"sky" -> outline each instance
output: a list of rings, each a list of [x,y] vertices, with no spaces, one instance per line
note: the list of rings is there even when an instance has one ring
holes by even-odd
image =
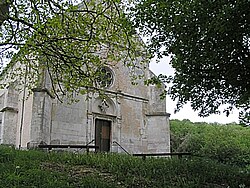
[[[233,111],[227,118],[225,114],[223,114],[223,113],[219,115],[211,115],[208,117],[203,118],[198,116],[198,112],[193,111],[190,105],[191,104],[186,104],[180,111],[175,114],[174,111],[176,104],[176,102],[172,101],[168,96],[166,100],[167,112],[171,114],[170,119],[178,119],[182,120],[183,119],[188,119],[193,122],[204,122],[213,123],[215,122],[223,124],[234,122],[238,122],[238,111]],[[169,57],[165,57],[158,63],[157,63],[153,60],[150,64],[150,69],[157,75],[161,74],[168,75],[172,75],[174,74],[174,70],[169,63],[170,59]]]

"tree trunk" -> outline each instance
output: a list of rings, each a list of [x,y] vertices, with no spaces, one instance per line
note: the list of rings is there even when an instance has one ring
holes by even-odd
[[[3,22],[7,19],[9,12],[9,3],[7,1],[9,0],[0,0],[0,26],[1,26]]]

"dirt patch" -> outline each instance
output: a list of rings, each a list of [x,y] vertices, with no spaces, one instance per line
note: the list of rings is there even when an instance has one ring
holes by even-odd
[[[113,175],[109,172],[102,171],[98,169],[89,167],[83,165],[73,166],[66,165],[54,163],[42,163],[41,166],[42,169],[51,171],[64,173],[68,175],[68,177],[73,178],[75,182],[76,182],[86,177],[94,177],[98,179],[100,179],[105,182],[117,185],[119,187],[126,187],[123,183],[118,181],[114,175]]]

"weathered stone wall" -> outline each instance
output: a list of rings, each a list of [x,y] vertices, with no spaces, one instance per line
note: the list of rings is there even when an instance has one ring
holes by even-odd
[[[46,92],[41,90],[42,91],[37,91],[33,92],[33,97],[32,116],[30,132],[30,147],[34,147],[35,146],[41,142],[49,143],[50,139],[50,130],[51,116],[52,102],[50,97]]]
[[[163,152],[168,152],[170,147],[169,144],[169,129],[168,114],[166,114],[166,107],[165,100],[160,100],[159,97],[164,88],[156,88],[153,86],[148,87],[144,85],[143,80],[139,81],[138,85],[133,85],[128,75],[129,73],[129,69],[122,66],[118,66],[114,68],[112,67],[115,77],[114,83],[107,91],[107,97],[106,101],[108,108],[103,111],[101,109],[102,100],[97,94],[91,95],[89,100],[87,101],[85,96],[79,96],[80,101],[78,103],[69,105],[65,103],[53,103],[51,130],[51,144],[85,144],[91,141],[95,138],[95,119],[101,119],[111,121],[111,152],[125,152],[114,141],[118,143],[130,153]],[[144,74],[148,74],[147,69]]]
[[[165,99],[161,99],[160,95],[164,92],[165,86],[164,88],[164,84],[162,84],[161,87],[157,87],[153,85],[149,86],[148,89],[148,97],[149,99],[147,117],[147,128],[148,142],[148,146],[147,150],[151,153],[155,153],[170,152],[170,133],[169,116],[171,115],[166,112],[166,101]],[[154,76],[154,75],[151,71],[150,73],[150,77]]]
[[[160,96],[164,91],[165,89],[164,84],[162,84],[161,87],[156,87],[158,86],[152,85],[148,86],[148,91],[149,107],[149,112],[147,113],[162,112],[166,112],[166,100],[163,98],[162,100]],[[154,76],[154,75],[151,71],[150,73],[150,77]]]
[[[19,144],[22,148],[26,148],[27,147],[27,143],[30,142],[30,132],[32,115],[33,97],[33,95],[28,95],[27,89],[25,93],[23,91],[19,94],[18,109],[18,118],[17,127],[16,138],[17,138],[16,142],[16,146],[19,147]],[[20,137],[21,135],[21,139],[20,141]],[[24,99],[24,103],[23,101]]]
[[[78,103],[72,104],[71,105],[57,102],[53,103],[52,110],[51,135],[51,139],[50,143],[53,144],[86,144],[87,128],[87,102],[85,97],[81,96],[79,97],[80,101]]]
[[[146,130],[145,123],[145,115],[143,112],[145,111],[144,107],[144,103],[147,102],[146,100],[130,98],[126,97],[121,99],[121,110],[122,118],[120,138],[120,144],[127,150],[131,153],[137,153],[146,152],[147,150],[147,136],[145,130]]]
[[[4,143],[3,142],[3,112],[0,112],[0,144]],[[0,109],[3,109],[4,104],[5,94],[5,92],[4,94],[5,90],[0,90]]]
[[[3,112],[3,119],[2,124],[4,125],[3,128],[3,132],[2,143],[10,145],[15,145],[16,143],[16,135],[17,115],[17,111],[7,110]]]
[[[160,115],[154,114],[156,115],[148,115],[147,118],[147,132],[148,138],[147,136],[148,142],[148,147],[147,149],[149,153],[159,153],[170,152],[170,133],[169,118],[167,114],[158,114]]]
[[[17,127],[18,107],[18,94],[14,89],[10,88],[9,87],[7,91],[6,89],[3,93],[2,91],[1,100],[1,104],[2,108],[1,109],[2,115],[1,134],[2,134],[1,138],[1,142],[5,144],[15,145],[16,143],[16,135]]]
[[[117,91],[117,92],[120,91],[123,93],[125,93],[134,96],[139,96],[143,98],[147,98],[147,87],[145,87],[144,82],[145,79],[148,78],[148,65],[144,65],[137,64],[141,67],[141,69],[137,69],[134,71],[141,75],[144,75],[144,78],[136,80],[137,85],[133,85],[131,81],[131,70],[133,73],[133,70],[131,68],[127,67],[120,63],[118,63],[114,68],[112,67],[113,72],[114,70],[115,77],[115,81],[113,85],[110,89],[110,90]],[[144,66],[147,68],[145,69],[143,69]]]
[[[148,87],[144,85],[144,79],[137,80],[137,85],[133,85],[129,76],[131,69],[120,64],[116,64],[116,66],[111,68],[114,74],[114,81],[111,87],[107,88],[105,92],[106,96],[105,100],[96,94],[90,93],[88,97],[85,95],[78,95],[79,102],[74,104],[60,103],[57,99],[53,99],[46,89],[51,86],[49,78],[44,79],[40,89],[36,87],[33,93],[24,103],[24,114],[21,142],[21,147],[26,147],[28,142],[30,147],[36,146],[42,142],[48,144],[87,144],[95,138],[95,119],[111,121],[111,134],[110,143],[112,152],[124,152],[118,144],[125,148],[129,153],[168,152],[170,148],[170,138],[168,114],[166,114],[166,107],[165,100],[160,100],[159,96],[165,87],[157,88],[153,86]],[[2,126],[0,123],[0,138],[2,143],[14,143],[17,147],[20,143],[20,129],[22,118],[22,99],[23,93],[14,93],[10,90],[6,90],[4,94],[2,108],[7,107],[12,107],[7,110],[2,111]],[[147,79],[150,73],[147,65],[146,70],[134,70],[139,74],[144,73]]]

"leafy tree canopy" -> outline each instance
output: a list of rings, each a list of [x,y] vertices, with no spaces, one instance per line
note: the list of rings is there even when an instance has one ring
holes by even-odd
[[[233,107],[243,109],[240,115],[244,119],[249,121],[250,97],[250,0],[194,0],[137,0],[135,7],[132,11],[135,24],[145,36],[149,37],[148,43],[151,52],[156,53],[160,59],[164,55],[172,55],[171,64],[176,70],[174,77],[171,79],[173,83],[170,95],[173,99],[178,100],[177,109],[180,109],[187,101],[191,101],[191,105],[194,110],[199,110],[199,116],[206,116],[213,113],[219,113],[219,106],[227,104],[228,107],[223,111],[229,114]]]
[[[118,63],[124,63],[125,66],[129,66],[136,69],[138,64],[136,61],[144,54],[141,41],[137,37],[131,23],[126,17],[124,13],[124,4],[119,0],[89,0],[76,2],[60,0],[47,0],[43,1],[29,0],[20,0],[16,1],[10,0],[0,0],[1,7],[0,12],[0,57],[2,61],[11,58],[15,65],[9,64],[8,72],[9,80],[16,82],[26,82],[27,86],[31,88],[40,87],[44,83],[42,79],[44,72],[48,73],[51,83],[53,94],[59,98],[67,93],[87,93],[86,88],[93,87],[98,87],[97,81],[101,74],[100,68],[106,65],[112,66]],[[17,79],[22,78],[26,77],[26,79]],[[18,61],[18,66],[15,66]]]

